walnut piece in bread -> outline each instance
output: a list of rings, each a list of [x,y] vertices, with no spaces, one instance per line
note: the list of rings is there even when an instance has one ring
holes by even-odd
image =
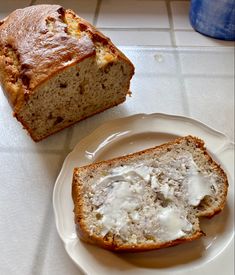
[[[14,111],[14,115],[24,126],[34,140],[38,141],[79,121],[125,101],[129,91],[130,81],[134,73],[134,67],[127,57],[116,48],[109,39],[102,34],[90,24],[70,10],[66,10],[58,5],[36,5],[16,10],[0,23],[0,80],[5,93]]]
[[[74,205],[75,222],[77,227],[78,236],[86,242],[97,245],[110,250],[119,251],[144,251],[167,247],[197,239],[204,234],[200,228],[199,217],[211,217],[220,212],[224,207],[226,199],[228,184],[226,175],[219,165],[213,160],[205,149],[203,141],[190,135],[156,147],[129,155],[88,165],[74,169],[72,188],[72,194]]]

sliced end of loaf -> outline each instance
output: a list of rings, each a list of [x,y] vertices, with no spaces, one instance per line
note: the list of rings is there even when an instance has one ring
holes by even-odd
[[[134,73],[134,67],[127,57],[114,46],[111,41],[85,20],[76,15],[73,11],[65,9],[57,5],[35,5],[12,13],[1,29],[0,63],[1,79],[7,96],[13,107],[16,117],[28,131],[34,140],[38,141],[83,119],[124,102],[129,92],[130,81]],[[25,27],[19,33],[13,29],[17,28],[21,19]],[[33,45],[34,51],[27,51],[28,45]],[[11,37],[11,43],[9,43],[9,37]]]
[[[226,198],[228,185],[227,178],[220,166],[213,161],[205,149],[203,141],[194,137],[188,136],[160,146],[108,161],[104,161],[75,169],[74,174],[72,188],[72,193],[74,204],[75,221],[80,238],[87,242],[95,244],[110,250],[129,251],[143,251],[172,246],[184,242],[190,241],[198,238],[204,234],[200,229],[199,220],[200,215],[210,217],[222,210],[224,206]],[[124,231],[122,227],[119,231],[111,229],[104,232],[103,224],[99,221],[104,218],[104,214],[100,210],[104,204],[108,202],[107,198],[115,187],[113,182],[110,186],[105,180],[100,186],[99,179],[111,174],[118,168],[135,165],[135,167],[155,165],[156,169],[165,169],[169,176],[170,174],[169,166],[173,165],[174,161],[180,161],[179,157],[186,154],[192,155],[193,160],[201,174],[213,177],[213,187],[211,190],[210,195],[206,195],[197,205],[190,205],[184,195],[185,190],[181,180],[171,181],[170,185],[174,187],[174,197],[169,199],[158,190],[153,190],[151,181],[141,183],[142,192],[136,209],[131,209],[127,214],[128,221]],[[174,210],[184,222],[186,220],[193,226],[189,227],[185,227],[181,236],[174,238],[157,229],[158,221],[155,221],[155,217],[161,215],[167,209]],[[120,210],[119,205],[114,202],[110,209],[115,212]],[[136,213],[143,218],[135,219],[132,213]],[[126,215],[125,210],[118,218],[123,221],[122,216]],[[159,181],[167,179],[161,174]],[[169,165],[161,168],[162,163]],[[134,202],[136,197],[131,193]],[[125,200],[121,200],[121,204],[125,204]],[[123,184],[120,178],[118,184]],[[181,164],[188,166],[187,162]],[[161,160],[157,164],[155,160]],[[176,224],[180,221],[176,219]],[[151,230],[156,226],[156,230]],[[128,202],[129,197],[125,198]]]
[[[37,89],[16,115],[31,135],[34,140],[38,141],[58,131],[83,119],[88,117],[124,102],[129,91],[130,78],[132,77],[133,69],[128,63],[121,59],[117,59],[101,67],[97,62],[97,58],[93,56],[75,65],[65,69],[51,79],[47,81]]]

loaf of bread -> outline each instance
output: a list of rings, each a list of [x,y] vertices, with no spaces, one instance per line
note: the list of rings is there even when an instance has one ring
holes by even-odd
[[[220,166],[213,160],[205,149],[203,141],[195,137],[187,136],[159,146],[129,155],[88,165],[74,169],[72,188],[72,194],[74,206],[75,221],[79,237],[86,242],[97,245],[110,250],[119,251],[144,251],[167,247],[196,239],[204,235],[200,228],[199,217],[211,217],[222,210],[225,204],[228,186],[227,176]]]
[[[22,123],[34,140],[38,141],[76,122],[124,102],[129,92],[130,81],[134,73],[134,67],[127,57],[114,46],[111,41],[86,21],[78,16],[72,10],[67,10],[57,5],[37,5],[16,10],[0,23],[0,78],[4,92],[13,108],[15,117]]]

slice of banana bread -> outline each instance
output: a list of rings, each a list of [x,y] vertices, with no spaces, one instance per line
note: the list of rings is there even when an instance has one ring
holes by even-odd
[[[211,217],[222,210],[225,204],[228,185],[226,174],[210,156],[206,150],[203,141],[195,137],[187,136],[162,145],[126,156],[81,167],[74,170],[72,193],[74,204],[75,221],[79,237],[83,240],[111,250],[128,251],[143,251],[171,246],[196,239],[205,234],[200,230],[199,217]]]
[[[75,14],[70,10],[66,10],[57,5],[37,5],[16,10],[0,23],[0,78],[4,91],[12,106],[16,117],[28,131],[32,138],[38,141],[78,121],[124,102],[129,92],[130,80],[134,73],[134,68],[131,62],[111,43],[110,39],[103,35],[89,23]]]

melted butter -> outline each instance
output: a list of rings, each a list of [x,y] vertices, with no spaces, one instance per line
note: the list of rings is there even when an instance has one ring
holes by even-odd
[[[211,187],[211,186],[215,186],[215,179],[212,177],[206,176],[199,172],[198,170],[199,170],[196,164],[191,157],[190,162],[190,171],[186,178],[185,182],[187,186],[187,195],[188,203],[193,206],[195,206],[199,205],[201,201],[205,196],[214,194],[213,193]]]
[[[143,166],[121,166],[113,169],[110,175],[101,178],[98,184],[109,186],[109,191],[101,207],[96,211],[102,215],[101,221],[103,228],[101,233],[103,236],[112,229],[116,232],[120,232],[120,230],[125,230],[130,219],[130,216],[133,221],[138,221],[139,217],[139,213],[136,211],[139,206],[143,196],[144,189],[143,185],[143,181],[148,182],[150,179],[150,173],[152,169],[151,167]]]
[[[160,184],[155,175],[154,174],[151,178],[151,188],[155,191],[157,191],[159,189],[160,185]]]
[[[136,182],[135,184],[131,184],[125,181],[121,181],[117,182],[114,182],[110,191],[107,196],[104,204],[98,209],[98,213],[102,215],[101,221],[103,225],[102,235],[104,236],[109,231],[112,229],[116,232],[118,232],[126,227],[128,222],[130,219],[128,215],[130,214],[133,220],[137,221],[139,217],[138,211],[136,211],[140,203],[142,196],[143,187],[140,183]]]
[[[140,165],[138,166],[121,166],[117,167],[112,170],[112,175],[122,175],[124,178],[128,176],[130,179],[135,176],[141,177],[145,182],[149,182],[150,180],[150,175],[153,169],[152,167]]]
[[[197,206],[204,197],[213,193],[211,186],[215,186],[215,180],[212,176],[203,174],[199,169],[193,160],[192,155],[188,154],[181,155],[176,159],[169,158],[164,160],[160,160],[161,165],[155,165],[155,167],[140,164],[131,166],[132,165],[119,166],[113,169],[107,174],[100,178],[96,185],[96,191],[92,202],[98,207],[97,211],[102,217],[97,221],[102,227],[101,235],[105,236],[110,231],[121,235],[128,239],[130,238],[128,229],[131,222],[135,222],[148,230],[148,235],[168,241],[183,237],[192,229],[192,224],[187,220],[184,209],[176,206],[179,199],[184,203],[186,201],[193,206]],[[145,185],[150,186],[153,191],[162,195],[171,204],[164,208],[148,205],[143,201]],[[181,191],[177,190],[179,181],[181,185]],[[176,196],[176,192],[180,193],[180,198]],[[143,207],[140,212],[141,205]]]
[[[186,235],[185,231],[189,233],[192,229],[192,224],[188,221],[186,217],[182,216],[180,212],[176,209],[175,209],[169,207],[165,207],[167,208],[162,208],[160,212],[158,214],[158,220],[160,229],[156,234],[158,238],[164,241],[169,241],[177,239],[182,237]]]
[[[160,193],[162,193],[165,199],[170,200],[172,200],[174,196],[174,190],[172,186],[171,188],[168,184],[164,183],[166,184],[162,184],[160,187]]]
[[[190,175],[187,182],[188,186],[188,194],[187,192],[188,198],[188,203],[193,206],[197,206],[205,196],[210,195],[212,195],[212,191],[211,186],[213,185],[214,181],[214,180],[210,178],[210,179],[206,177],[201,175],[202,174],[196,173],[198,174]]]

